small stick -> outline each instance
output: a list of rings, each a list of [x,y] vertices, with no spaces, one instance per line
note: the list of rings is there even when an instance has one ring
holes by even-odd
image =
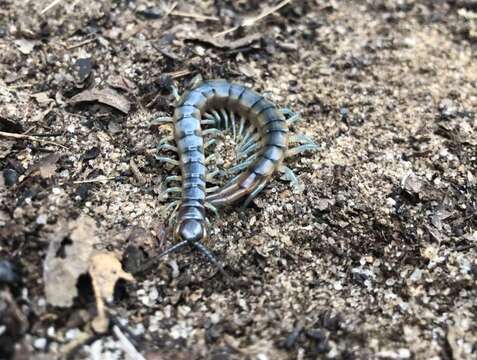
[[[66,47],[67,50],[71,50],[76,48],[81,47],[97,40],[96,36],[91,39],[89,39],[76,44],[71,45]]]
[[[177,2],[174,2],[166,12],[163,18],[163,20],[169,16],[171,14],[178,4]]]
[[[211,16],[199,14],[191,13],[180,11],[173,11],[172,10],[171,15],[175,16],[192,18],[198,21],[208,21],[206,20],[215,21],[219,21],[219,18],[215,17],[216,16]]]
[[[241,25],[236,26],[218,33],[214,34],[213,37],[217,37],[222,36],[231,32],[235,31],[241,27],[247,27],[251,26],[256,22],[273,13],[277,11],[292,1],[293,0],[283,0],[283,1],[276,5],[276,6],[266,10],[259,15],[255,17],[247,18],[245,18]]]
[[[28,140],[41,142],[47,144],[54,145],[65,149],[69,148],[61,144],[51,141],[38,138],[33,135],[29,135],[14,133],[12,133],[0,131],[0,137],[10,138],[19,139],[28,139]]]
[[[43,14],[61,2],[63,0],[55,0],[53,1],[45,8],[40,12],[41,16]]]
[[[89,183],[100,182],[105,181],[114,180],[118,178],[117,176],[113,177],[100,177],[92,179],[83,180],[73,181],[73,184],[80,184]]]
[[[208,21],[206,20],[215,21],[219,21],[219,18],[218,18],[214,16],[210,16],[192,13],[185,12],[179,11],[172,11],[170,15],[182,17],[187,17],[195,19],[198,21]]]
[[[56,137],[61,136],[64,134],[62,133],[35,133],[30,135],[33,135],[31,136],[40,137]]]
[[[190,74],[194,72],[193,71],[185,69],[183,70],[179,70],[174,72],[168,73],[165,74],[168,75],[173,79],[176,79]]]

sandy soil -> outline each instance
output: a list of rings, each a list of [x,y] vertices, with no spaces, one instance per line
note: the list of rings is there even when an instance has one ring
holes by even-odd
[[[295,1],[250,25],[228,33],[225,39],[211,36],[240,24],[241,19],[257,16],[277,1],[207,1],[183,4],[148,1],[62,1],[48,9],[49,1],[0,0],[0,181],[0,359],[100,358],[107,359],[125,358],[124,344],[112,328],[121,329],[136,350],[148,359],[323,359],[469,359],[477,357],[476,297],[477,249],[476,111],[477,107],[477,3],[473,1],[360,1]],[[171,130],[151,123],[153,117],[170,114],[174,107],[169,85],[175,83],[182,92],[195,75],[239,81],[267,94],[275,102],[301,112],[303,119],[292,130],[309,135],[320,145],[319,151],[286,161],[305,185],[305,192],[297,194],[278,175],[247,210],[232,207],[211,220],[210,246],[237,282],[229,284],[199,255],[185,251],[138,275],[134,283],[119,280],[110,309],[111,330],[95,334],[91,324],[97,312],[91,276],[73,277],[78,296],[65,307],[54,306],[47,289],[64,296],[63,277],[45,281],[52,244],[60,244],[52,257],[76,262],[71,245],[85,236],[73,236],[70,227],[89,216],[95,225],[94,251],[106,251],[120,258],[126,271],[134,273],[146,260],[173,244],[163,210],[169,201],[164,194],[164,178],[174,170],[154,159],[155,144]]]

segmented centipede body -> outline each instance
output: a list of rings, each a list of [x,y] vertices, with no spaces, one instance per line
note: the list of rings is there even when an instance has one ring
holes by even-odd
[[[207,81],[185,95],[185,103],[196,107],[202,114],[212,110],[227,109],[230,114],[238,115],[240,119],[245,119],[260,133],[261,150],[253,164],[240,176],[219,191],[206,197],[206,201],[215,207],[230,204],[248,195],[252,197],[262,189],[268,180],[284,159],[288,145],[288,127],[284,115],[278,111],[275,105],[254,91],[242,85],[233,83],[223,80]]]
[[[175,147],[164,142],[159,147],[176,151],[179,161],[162,157],[158,159],[180,165],[181,177],[173,176],[171,180],[181,181],[181,185],[167,190],[180,191],[181,195],[180,200],[176,201],[178,209],[176,220],[175,235],[180,242],[162,254],[164,255],[186,245],[190,245],[206,255],[209,260],[221,268],[217,261],[203,243],[207,235],[206,226],[206,208],[212,209],[234,203],[246,197],[246,205],[262,190],[276,170],[283,171],[291,181],[297,184],[297,180],[292,171],[281,163],[286,157],[306,150],[315,149],[316,145],[309,139],[303,136],[288,137],[288,125],[298,117],[289,110],[279,110],[270,100],[243,85],[222,80],[212,80],[200,83],[185,93],[179,100],[172,118],[162,118],[173,123]],[[238,154],[247,158],[243,163],[233,168],[240,172],[226,185],[210,193],[206,186],[208,178],[204,148],[204,135],[228,129],[232,130],[234,139],[239,141]],[[290,150],[289,141],[303,144]],[[212,125],[213,128],[203,129],[201,125]],[[291,113],[292,117],[286,118],[285,114]]]

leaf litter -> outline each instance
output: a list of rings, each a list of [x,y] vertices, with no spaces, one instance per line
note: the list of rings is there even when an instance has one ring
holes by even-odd
[[[86,216],[82,216],[76,220],[61,225],[55,228],[49,240],[49,245],[43,268],[43,275],[46,299],[48,303],[54,306],[65,307],[69,307],[73,305],[74,298],[78,296],[77,283],[79,277],[87,272],[89,268],[89,260],[93,252],[93,246],[97,241],[95,233],[97,231],[95,221],[91,218]]]

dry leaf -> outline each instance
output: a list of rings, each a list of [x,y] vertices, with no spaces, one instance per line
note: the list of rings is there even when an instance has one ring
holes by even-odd
[[[14,43],[15,45],[21,53],[26,55],[30,54],[33,50],[36,44],[36,42],[26,39],[25,39],[14,40],[16,41]]]
[[[76,95],[69,100],[69,104],[74,104],[84,102],[98,102],[112,107],[126,114],[130,111],[131,105],[128,99],[124,96],[119,93],[115,90],[111,88],[106,88],[102,89],[89,89],[82,92]]]
[[[78,294],[76,285],[78,277],[88,271],[89,260],[93,250],[93,245],[96,241],[95,235],[96,227],[94,220],[86,216],[82,216],[76,220],[62,226],[52,235],[46,258],[44,262],[44,283],[47,302],[55,306],[67,307],[73,305],[73,300]]]
[[[120,262],[112,253],[96,253],[90,258],[89,272],[97,288],[95,290],[99,291],[98,295],[99,295],[108,302],[112,300],[115,284],[120,279],[124,279],[128,281],[134,281],[134,277],[130,274],[124,271]]]
[[[32,94],[31,97],[35,98],[36,101],[41,105],[47,105],[54,101],[53,99],[49,97],[48,92],[39,92],[41,93]]]
[[[41,159],[26,171],[26,177],[31,176],[39,175],[43,178],[51,178],[55,174],[56,170],[56,163],[60,158],[60,154],[54,153],[46,156]]]
[[[136,91],[136,84],[124,76],[120,75],[112,75],[107,79],[107,83],[112,87],[129,93]]]
[[[102,333],[106,332],[109,326],[109,320],[106,314],[104,301],[110,302],[113,298],[115,283],[120,279],[124,279],[133,282],[134,278],[132,275],[124,271],[119,260],[111,253],[96,253],[91,257],[89,267],[89,272],[92,279],[92,283],[95,294],[97,306],[97,317],[93,320],[92,325],[93,329],[98,333]]]
[[[401,183],[401,187],[409,193],[409,194],[414,195],[418,195],[421,191],[423,184],[422,180],[414,173],[410,172],[402,179]]]

